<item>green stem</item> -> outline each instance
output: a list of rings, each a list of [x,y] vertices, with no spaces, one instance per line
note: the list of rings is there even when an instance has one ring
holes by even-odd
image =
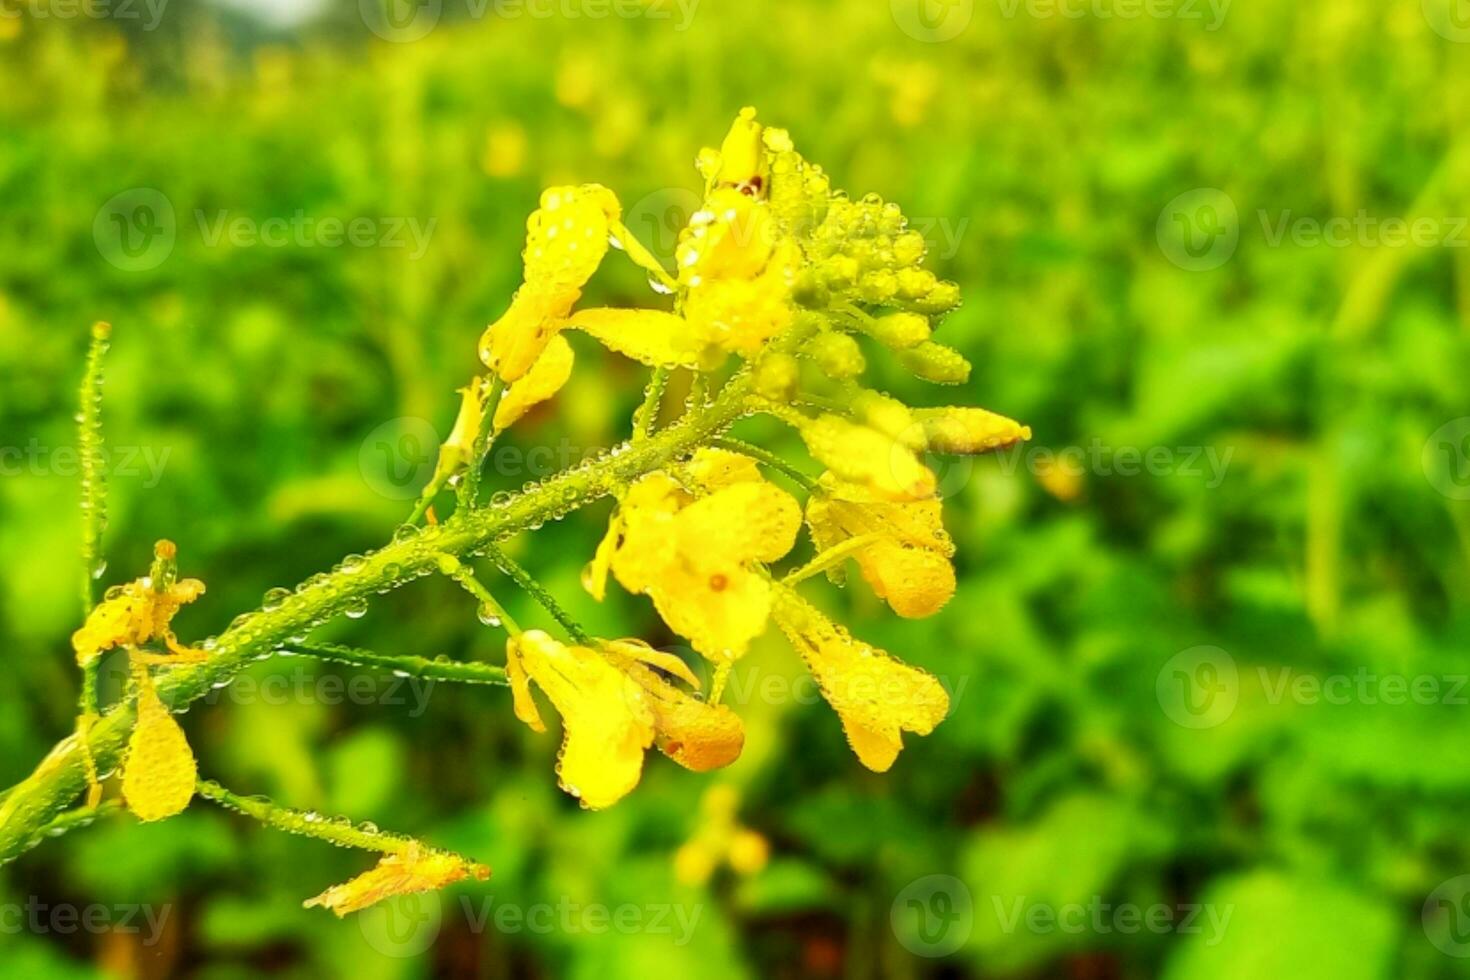
[[[381,831],[369,825],[355,824],[343,818],[329,818],[313,812],[305,812],[282,806],[262,797],[243,797],[212,781],[200,780],[195,787],[199,795],[225,808],[241,813],[275,829],[320,839],[338,845],[387,854],[400,854],[415,848],[426,849],[421,843],[410,837]]]
[[[642,403],[635,412],[633,422],[633,442],[641,441],[650,435],[656,422],[669,376],[669,370],[664,367],[657,367],[653,369]]]
[[[439,570],[460,584],[463,589],[480,603],[494,621],[491,625],[502,625],[512,637],[524,632],[500,603],[475,576],[472,568],[455,557],[447,554],[440,557]]]
[[[471,458],[457,493],[458,511],[468,511],[477,505],[485,461],[496,434],[493,425],[494,416],[507,386],[505,381],[497,374],[492,377],[490,386],[484,401],[484,406],[479,428],[472,446]]]
[[[228,681],[259,656],[266,655],[332,617],[387,589],[394,589],[435,570],[441,554],[468,555],[491,544],[601,498],[705,444],[750,410],[751,384],[749,371],[732,380],[705,410],[684,417],[646,439],[559,474],[512,497],[502,506],[455,513],[450,521],[403,537],[342,569],[311,579],[278,607],[253,613],[218,636],[205,663],[174,669],[159,679],[159,696],[176,707],[186,705]],[[59,814],[85,787],[83,754],[75,733],[61,740],[30,776],[15,786],[0,805],[0,865],[13,859],[39,828]],[[108,712],[90,729],[89,742],[100,769],[115,767],[135,718],[131,704],[121,705]]]
[[[80,458],[82,530],[81,568],[81,594],[84,617],[91,612],[94,600],[94,585],[101,556],[101,539],[106,526],[107,487],[101,416],[104,357],[108,348],[111,326],[99,321],[92,328],[90,345],[79,396],[78,429],[78,454]]]
[[[504,685],[508,683],[504,669],[490,664],[408,655],[385,654],[364,649],[329,643],[292,643],[280,651],[309,656],[326,661],[355,666],[377,668],[430,680],[458,683]]]
[[[586,645],[591,639],[590,634],[565,611],[548,590],[533,578],[526,570],[507,555],[498,547],[493,544],[484,549],[484,555],[521,588],[532,596],[566,631],[577,644]]]

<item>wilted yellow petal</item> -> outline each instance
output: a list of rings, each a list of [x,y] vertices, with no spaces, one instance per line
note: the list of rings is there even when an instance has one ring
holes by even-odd
[[[482,382],[477,378],[465,387],[459,390],[462,397],[461,404],[451,433],[440,447],[434,477],[436,481],[447,477],[468,464],[472,456],[474,443],[478,436],[484,413],[484,397]]]
[[[540,630],[530,630],[511,638],[507,645],[507,662],[511,671],[523,671],[549,698],[563,720],[563,741],[558,766],[560,785],[588,808],[598,809],[615,803],[635,787],[641,775],[643,754],[654,739],[654,717],[640,687],[596,651],[583,647],[565,646]],[[528,720],[518,705],[517,716]]]
[[[181,579],[161,591],[156,591],[147,580],[139,580],[111,590],[101,603],[94,607],[83,626],[72,635],[72,644],[79,664],[84,665],[94,660],[104,652],[119,646],[137,646],[154,639],[171,640],[170,623],[181,607],[196,600],[205,590],[204,583],[196,579]]]
[[[182,729],[162,702],[146,669],[136,667],[135,674],[138,691],[136,724],[129,741],[123,772],[122,791],[128,806],[141,821],[159,820],[181,812],[192,798],[197,778],[196,762]]]
[[[674,655],[661,653],[634,641],[617,641],[603,645],[608,657],[645,691],[655,720],[656,743],[662,752],[680,765],[693,771],[703,772],[728,765],[738,757],[743,747],[744,733],[740,719],[726,706],[709,704],[679,689],[646,665],[652,665],[668,671],[698,687],[697,680],[684,662]]]
[[[778,587],[774,617],[796,650],[801,654],[827,701],[838,714],[853,750],[867,768],[881,772],[890,768],[902,747],[901,731],[927,735],[945,717],[950,704],[946,691],[932,675],[895,659],[883,651],[857,640],[788,588]]]
[[[913,414],[923,427],[930,447],[934,452],[970,455],[1003,448],[1031,438],[1033,432],[1030,428],[1004,416],[980,408],[968,407],[948,407],[916,410]]]
[[[322,907],[332,910],[339,918],[388,898],[439,889],[469,877],[484,881],[490,876],[490,869],[453,854],[430,850],[413,843],[403,852],[385,855],[374,868],[344,883],[330,887],[319,895],[304,902],[304,907]]]
[[[509,387],[496,409],[493,424],[497,432],[513,424],[534,406],[554,396],[570,377],[574,364],[574,353],[569,343],[559,335],[553,337],[527,373]]]
[[[681,317],[674,314],[656,310],[595,308],[579,311],[570,318],[567,326],[584,331],[609,349],[647,365],[658,367],[694,367],[698,362],[699,347],[690,324]]]

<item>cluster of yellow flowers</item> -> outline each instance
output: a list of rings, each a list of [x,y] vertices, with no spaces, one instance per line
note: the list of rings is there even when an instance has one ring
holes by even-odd
[[[785,131],[762,127],[750,108],[741,112],[720,148],[700,152],[705,203],[679,235],[675,270],[667,270],[623,227],[618,199],[598,184],[549,189],[528,221],[523,284],[478,345],[487,372],[462,389],[460,412],[415,519],[445,484],[460,483],[460,507],[475,508],[478,471],[490,440],[567,383],[574,353],[562,332],[573,328],[663,374],[679,368],[697,376],[687,411],[697,414],[733,397],[737,407],[708,429],[712,437],[741,414],[766,413],[794,427],[824,473],[815,480],[758,447],[704,442],[616,490],[616,510],[583,576],[584,588],[601,601],[610,576],[631,593],[648,596],[663,621],[714,666],[708,693],[686,661],[634,639],[591,639],[564,619],[574,643],[506,621],[506,672],[516,717],[539,733],[546,730],[531,689],[534,682],[563,719],[558,767],[561,786],[589,808],[609,807],[638,785],[646,752],[653,745],[679,765],[704,773],[737,760],[745,740],[742,721],[721,699],[730,670],[774,621],[811,672],[862,764],[878,772],[894,765],[905,733],[928,734],[949,712],[949,696],[936,678],[856,638],[798,593],[798,583],[820,572],[839,582],[850,559],[876,595],[902,617],[931,616],[955,594],[954,549],[925,452],[973,454],[1029,438],[1029,428],[979,408],[915,409],[861,385],[865,342],[886,348],[920,378],[951,384],[966,381],[970,367],[958,352],[932,340],[933,320],[959,304],[958,288],[923,268],[925,244],[897,208],[872,195],[856,202],[832,190],[825,173],[799,156]],[[72,638],[78,663],[90,671],[106,650],[125,648],[131,661],[137,718],[123,766],[122,791],[131,811],[146,821],[182,811],[196,791],[197,768],[189,744],[159,694],[149,668],[199,661],[205,654],[178,644],[170,625],[178,610],[205,591],[198,580],[177,578],[174,545],[160,541],[149,576],[111,590]],[[381,899],[489,874],[481,865],[405,840],[358,835],[352,842],[385,851],[378,866],[310,901],[343,914]],[[681,877],[699,881],[720,863],[748,872],[765,862],[764,839],[734,822],[734,796],[721,791],[706,803],[720,819],[680,854]],[[576,309],[586,284],[611,247],[625,252],[672,301],[672,309]],[[816,556],[782,578],[770,569],[794,550],[805,524]],[[493,606],[494,600],[453,555],[440,555],[440,567]],[[635,425],[634,443],[651,438],[660,378]],[[775,467],[807,491],[806,504],[765,478],[763,467]],[[297,828],[312,822],[275,808],[267,816]],[[95,767],[89,765],[93,804],[101,795]],[[81,732],[95,719],[88,700]]]
[[[614,803],[638,783],[645,751],[654,744],[677,763],[700,772],[732,762],[744,743],[739,718],[719,701],[726,673],[773,619],[809,667],[863,764],[882,772],[896,761],[904,731],[927,735],[948,713],[948,695],[935,678],[851,636],[798,594],[794,582],[817,570],[838,578],[849,557],[877,595],[903,617],[927,617],[954,594],[953,544],[943,527],[934,475],[921,458],[923,452],[977,453],[1030,437],[1027,427],[974,407],[916,410],[856,382],[866,365],[858,335],[889,348],[917,375],[946,384],[966,381],[970,368],[959,353],[932,340],[932,318],[958,305],[958,289],[922,268],[926,246],[896,207],[872,196],[856,202],[833,190],[821,169],[802,159],[783,130],[763,127],[749,108],[741,112],[719,150],[702,150],[697,163],[705,182],[704,204],[680,234],[674,271],[664,270],[625,229],[615,195],[600,185],[550,188],[528,222],[524,281],[506,313],[485,331],[479,353],[491,376],[466,390],[481,394],[496,380],[509,386],[496,409],[496,431],[557,390],[570,374],[572,354],[560,332],[580,329],[610,349],[658,369],[691,369],[712,380],[731,355],[742,360],[751,385],[751,410],[768,412],[796,427],[813,457],[826,467],[806,506],[762,475],[762,458],[710,446],[623,489],[606,535],[582,577],[588,592],[602,600],[609,573],[629,592],[648,596],[666,624],[715,665],[715,683],[706,697],[684,661],[631,640],[565,644],[538,630],[515,634],[506,646],[517,716],[538,732],[545,729],[529,690],[533,680],[563,717],[564,737],[558,768],[562,787],[593,809]],[[624,249],[673,300],[673,309],[575,309],[584,287],[610,247]],[[455,469],[486,409],[469,393],[442,467]],[[768,569],[794,549],[804,515],[818,556],[804,570],[781,581]]]

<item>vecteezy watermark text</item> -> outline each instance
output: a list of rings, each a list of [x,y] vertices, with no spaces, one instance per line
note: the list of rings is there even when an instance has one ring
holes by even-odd
[[[48,903],[35,896],[28,896],[24,902],[0,903],[0,935],[17,935],[21,933],[71,935],[79,932],[92,934],[113,933],[140,934],[143,946],[152,946],[158,942],[171,911],[171,905],[154,906],[149,904],[92,904]]]
[[[18,19],[24,17],[34,20],[72,20],[84,18],[94,20],[141,21],[141,29],[146,32],[156,29],[162,18],[169,0],[8,0],[0,5],[0,19]]]
[[[1223,24],[1234,0],[995,0],[1003,17],[1014,20],[1020,13],[1035,19],[1081,19],[1090,17],[1099,20],[1139,20],[1143,19],[1189,21],[1202,21],[1206,31],[1217,31]]]
[[[0,478],[25,475],[75,477],[81,473],[82,455],[74,446],[45,446],[35,437],[23,445],[0,446]],[[108,446],[103,449],[102,468],[106,475],[123,478],[144,477],[142,486],[150,490],[158,485],[171,453],[171,447],[135,446]]]

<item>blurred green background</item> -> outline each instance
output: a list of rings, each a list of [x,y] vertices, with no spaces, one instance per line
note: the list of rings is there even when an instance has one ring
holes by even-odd
[[[238,790],[419,835],[490,863],[492,880],[340,922],[299,902],[370,864],[364,856],[272,832],[204,803],[158,826],[118,815],[41,847],[0,872],[0,975],[20,977],[1037,977],[1463,977],[1470,952],[1470,684],[1467,560],[1470,556],[1470,146],[1470,23],[1453,0],[1252,1],[1002,0],[474,3],[200,5],[179,0],[0,0],[0,649],[0,785],[22,778],[73,722],[78,535],[72,417],[89,323],[114,323],[105,413],[113,470],[108,582],[140,575],[156,537],[170,536],[210,592],[176,621],[185,640],[213,634],[262,595],[380,543],[404,513],[475,361],[474,342],[517,285],[524,221],[543,185],[595,179],[618,190],[634,230],[664,255],[694,196],[693,156],[750,103],[847,189],[899,201],[931,241],[934,268],[963,285],[967,302],[939,330],[977,365],[963,392],[929,390],[878,364],[872,380],[918,403],[976,402],[1034,425],[1032,449],[944,470],[948,523],[960,546],[960,593],[931,621],[897,621],[860,584],[828,597],[860,635],[943,677],[955,712],[883,776],[863,771],[774,630],[739,669],[732,695],[750,730],[746,754],[727,771],[698,777],[652,755],[638,792],[606,813],[586,814],[554,787],[555,740],[517,725],[500,688],[413,688],[391,677],[287,659],[263,664],[184,720],[204,773]],[[498,455],[493,478],[509,489],[621,437],[644,380],[636,366],[579,344],[579,372],[551,409],[530,416],[506,446],[554,456]],[[424,580],[327,635],[387,651],[498,660],[502,642],[450,583]],[[576,579],[606,521],[606,503],[515,542],[514,553],[597,631],[673,644],[642,599],[586,600]],[[589,290],[590,303],[644,301],[643,279],[615,254]],[[357,221],[357,241],[333,244],[320,221]],[[748,434],[797,453],[774,429]]]

